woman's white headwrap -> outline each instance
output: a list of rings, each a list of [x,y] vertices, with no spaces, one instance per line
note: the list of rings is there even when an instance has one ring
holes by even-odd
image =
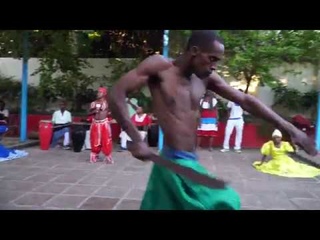
[[[276,128],[272,134],[272,137],[278,137],[282,138],[282,133],[277,129]]]

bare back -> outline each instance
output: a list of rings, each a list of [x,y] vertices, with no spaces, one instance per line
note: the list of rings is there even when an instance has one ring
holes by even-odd
[[[168,69],[158,73],[158,77],[153,77],[149,79],[148,84],[153,100],[153,110],[157,117],[160,125],[164,133],[164,137],[165,145],[167,145],[178,150],[191,151],[195,151],[196,136],[196,132],[198,124],[199,104],[201,98],[205,92],[205,87],[203,81],[194,76],[189,80],[179,75],[177,67],[173,66]]]

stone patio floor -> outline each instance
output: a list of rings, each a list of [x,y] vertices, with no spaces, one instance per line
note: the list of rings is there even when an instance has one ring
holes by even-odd
[[[30,155],[25,158],[0,163],[0,209],[21,210],[61,209],[80,210],[138,210],[146,185],[152,164],[141,162],[135,159],[127,152],[114,152],[115,165],[108,165],[101,162],[91,165],[88,161],[90,151],[84,151],[80,153],[58,149],[43,151],[38,147],[26,148]],[[232,152],[222,153],[216,148],[212,153],[205,150],[199,150],[200,161],[210,172],[229,181],[232,186],[238,191],[241,197],[243,210],[320,210],[320,177],[309,179],[295,179],[278,177],[257,172],[250,164],[260,158],[258,150],[245,150],[240,155]]]

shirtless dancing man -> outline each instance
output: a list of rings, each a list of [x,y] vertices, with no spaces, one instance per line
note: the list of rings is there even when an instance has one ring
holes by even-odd
[[[232,88],[216,72],[217,64],[224,54],[224,44],[214,31],[208,30],[197,30],[192,33],[184,53],[173,62],[158,55],[151,56],[140,63],[137,67],[126,74],[116,83],[111,92],[109,101],[111,110],[114,117],[131,138],[133,142],[127,147],[133,156],[143,161],[147,161],[154,153],[141,138],[137,129],[132,123],[129,117],[125,99],[127,94],[140,89],[144,86],[148,86],[152,95],[154,112],[158,117],[159,123],[164,133],[164,139],[165,145],[161,153],[163,158],[191,168],[202,173],[208,173],[199,163],[195,153],[196,145],[197,120],[200,99],[208,89],[229,100],[240,104],[243,109],[274,124],[278,128],[288,133],[294,143],[300,146],[308,153],[314,156],[317,152],[314,144],[305,134],[283,119],[257,99]],[[193,182],[159,165],[154,165],[142,203],[141,209],[189,210],[240,209],[240,199],[238,194],[229,186],[223,189],[211,189]]]
[[[112,157],[111,152],[112,154],[112,144],[111,131],[108,119],[108,104],[106,99],[107,95],[107,89],[102,87],[98,88],[97,100],[91,103],[90,108],[89,115],[93,115],[93,118],[90,131],[91,151],[90,158],[90,162],[93,163],[97,161],[99,153],[100,153],[101,149],[105,156],[105,163],[113,163]]]

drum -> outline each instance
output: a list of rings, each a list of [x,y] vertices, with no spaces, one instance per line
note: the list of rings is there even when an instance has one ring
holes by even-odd
[[[159,126],[156,124],[152,124],[148,130],[148,143],[150,147],[157,147],[158,142]]]
[[[43,150],[48,150],[50,147],[51,140],[52,138],[53,130],[53,126],[52,121],[48,120],[41,120],[39,123],[39,131],[40,149]]]
[[[76,152],[81,152],[81,151],[83,148],[85,140],[86,134],[86,126],[89,124],[83,123],[73,123],[72,126],[72,131],[71,135],[73,146],[73,151]]]

